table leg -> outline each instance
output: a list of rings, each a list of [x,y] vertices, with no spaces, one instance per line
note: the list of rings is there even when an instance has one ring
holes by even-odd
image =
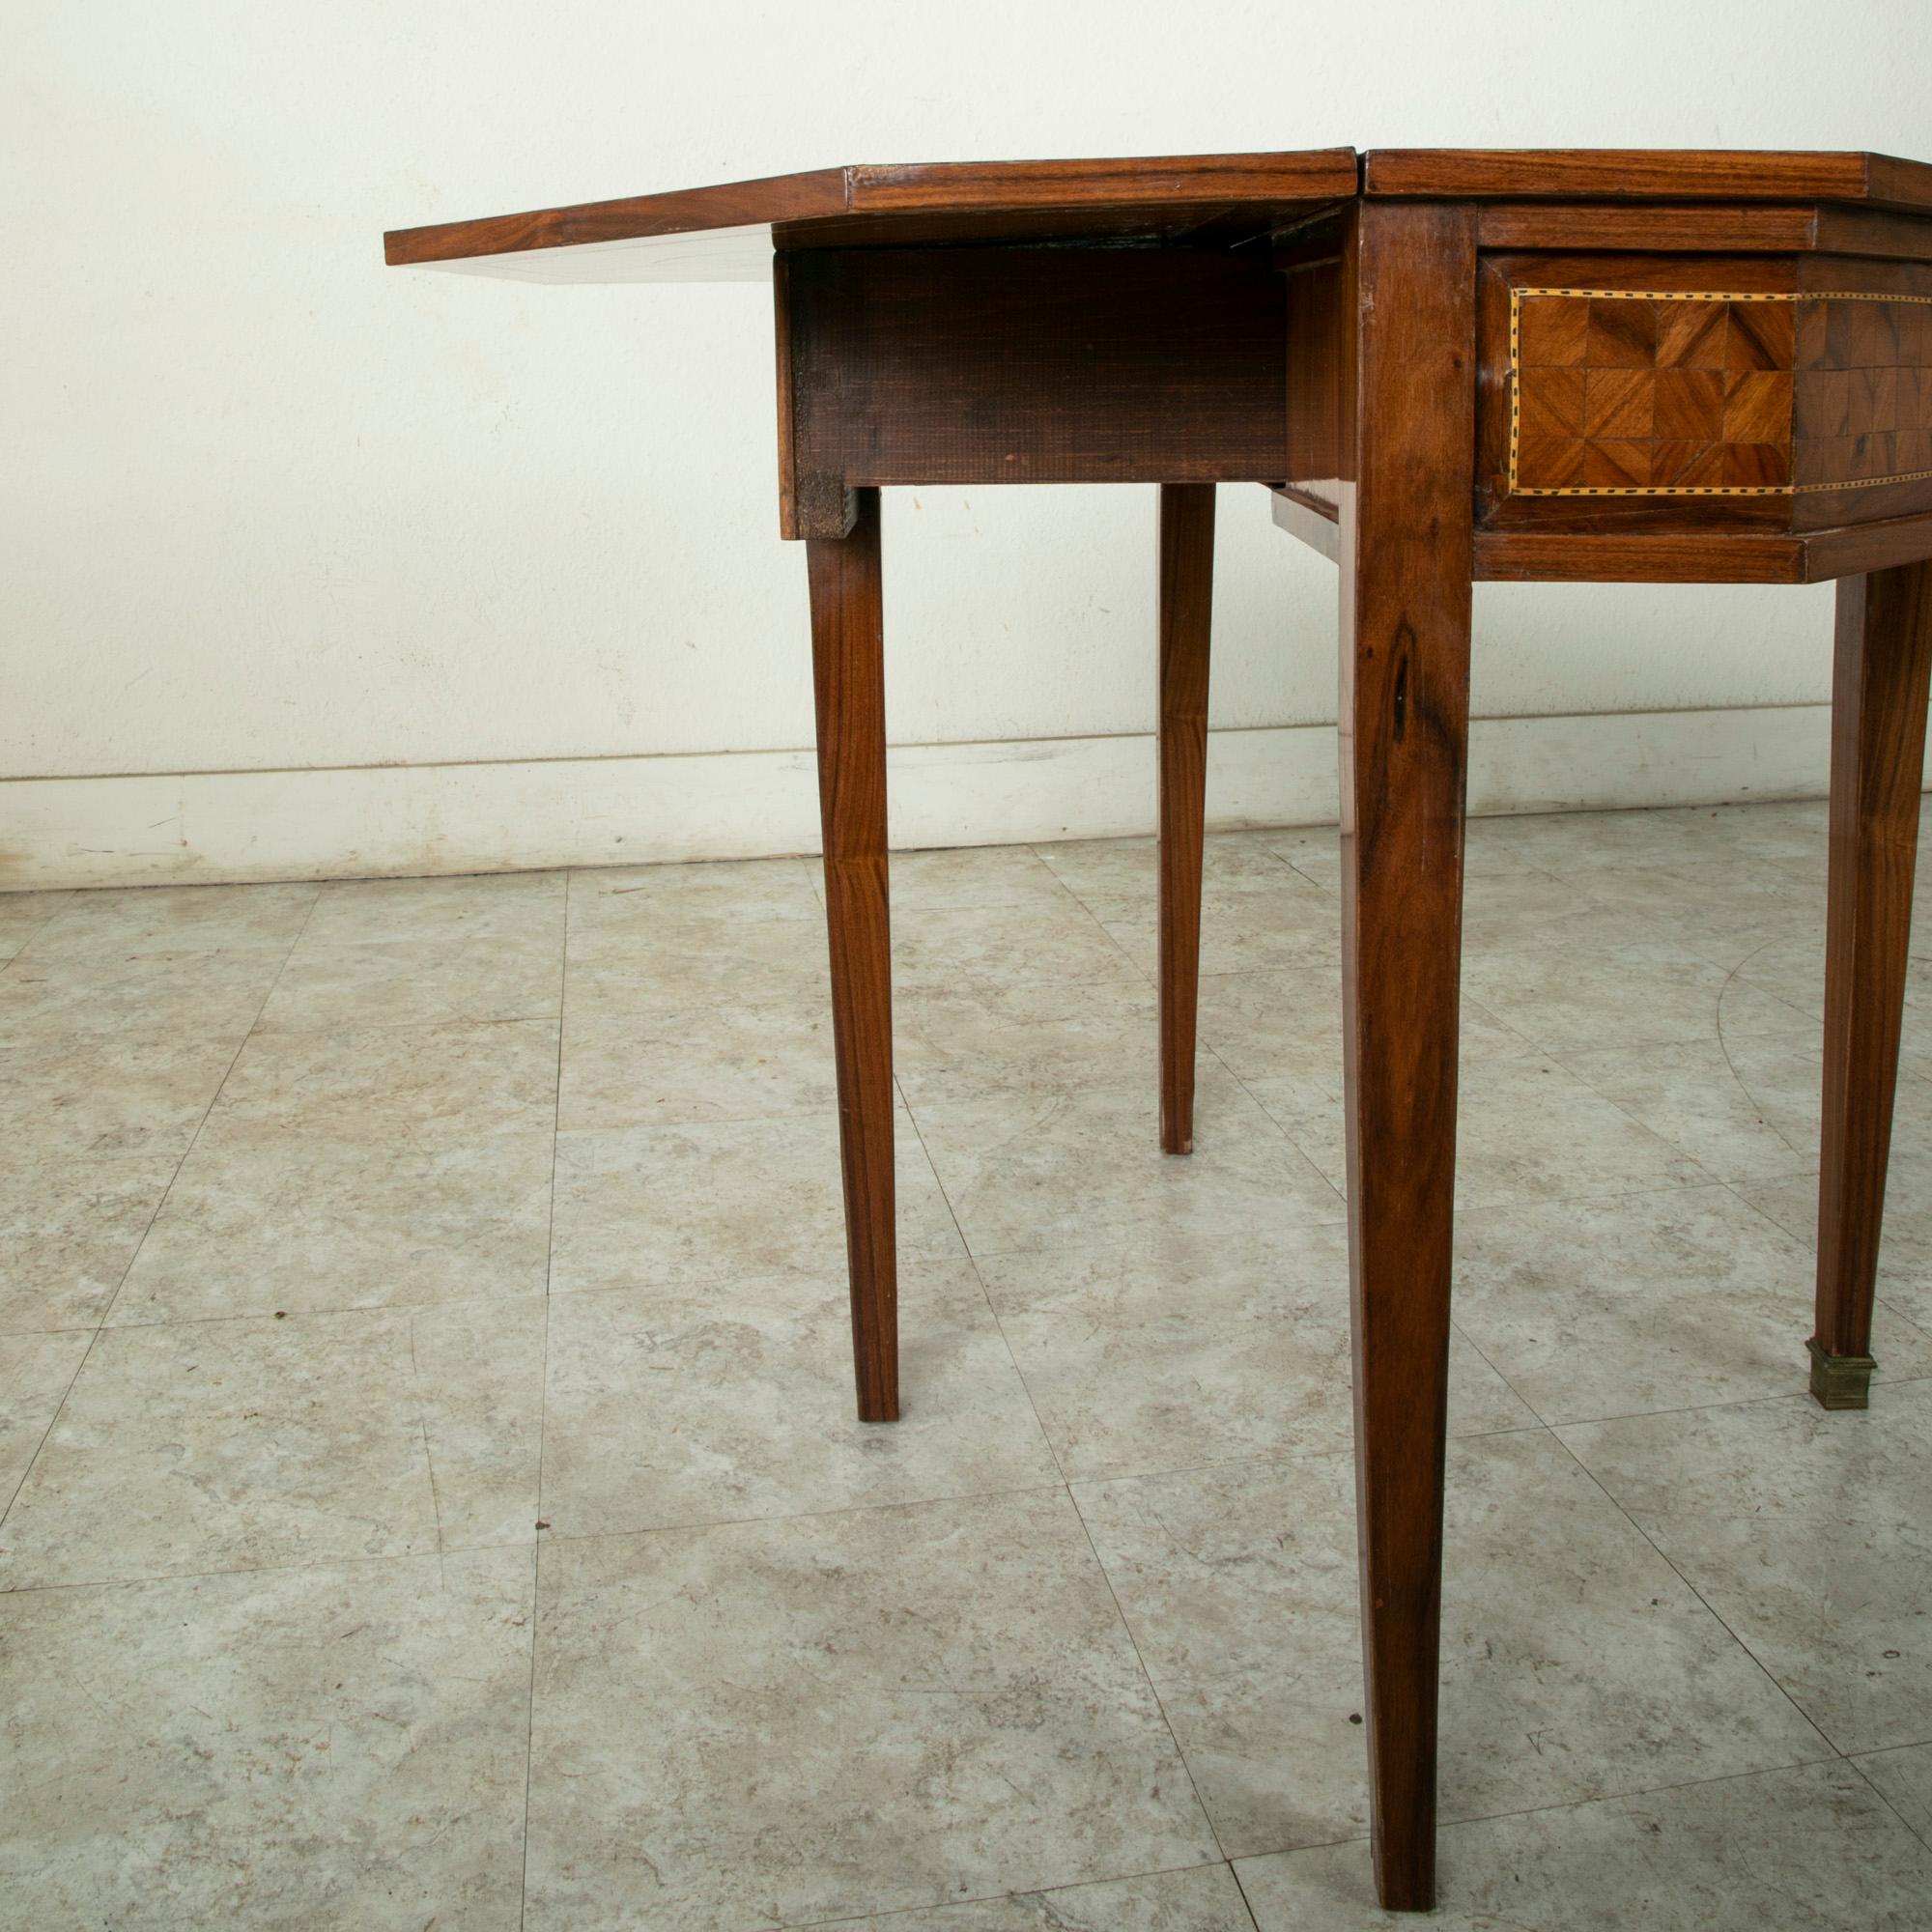
[[[1160,1142],[1166,1153],[1191,1153],[1195,1077],[1215,492],[1211,485],[1162,485],[1159,496],[1158,686],[1159,991]]]
[[[858,514],[848,536],[808,540],[822,836],[846,1233],[859,1419],[885,1423],[898,1416],[894,1138],[881,567],[878,491],[858,491]]]
[[[1815,1334],[1810,1343],[1810,1392],[1827,1408],[1864,1408],[1872,1371],[1870,1330],[1901,1030],[1932,653],[1932,562],[1842,579],[1838,585],[1833,716],[1823,1118]]]
[[[1346,1106],[1359,1533],[1373,1847],[1378,1896],[1391,1909],[1425,1910],[1433,1903],[1441,1542],[1457,1082],[1463,814],[1471,615],[1475,265],[1473,217],[1467,209],[1370,202],[1359,210],[1355,479],[1341,502],[1341,775]]]

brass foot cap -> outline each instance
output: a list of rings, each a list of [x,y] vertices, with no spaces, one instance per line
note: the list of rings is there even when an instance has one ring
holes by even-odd
[[[1809,1380],[1810,1394],[1827,1410],[1863,1409],[1868,1406],[1869,1385],[1876,1362],[1869,1356],[1836,1356],[1828,1352],[1814,1336],[1806,1343],[1811,1358]]]

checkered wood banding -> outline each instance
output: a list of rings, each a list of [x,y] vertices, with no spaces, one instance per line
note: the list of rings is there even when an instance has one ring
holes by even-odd
[[[1526,497],[1772,497],[1932,479],[1932,296],[1869,292],[1764,293],[1523,287],[1510,291],[1508,485],[1511,495]]]

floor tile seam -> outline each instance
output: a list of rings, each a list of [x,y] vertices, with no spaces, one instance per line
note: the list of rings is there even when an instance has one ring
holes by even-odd
[[[1610,1053],[1633,1055],[1694,1048],[1714,1040],[1715,1030],[1661,1036],[1644,1033],[1606,1043],[1601,1038],[1565,1037],[1531,1032],[1516,1020],[1507,1018],[1501,1009],[1507,1004],[1483,994],[1472,994],[1471,1001],[1514,1030],[1538,1055],[1561,1062],[1570,1072],[1567,1056]],[[1811,1038],[1819,1023],[1793,1009],[1794,1018],[1803,1025],[1781,1024],[1776,1026],[1733,1025],[1726,1036],[1730,1038],[1788,1042]]]
[[[1646,1046],[1609,1048],[1564,1047],[1555,1049],[1534,1042],[1539,1056],[1552,1063],[1566,1075],[1611,1108],[1674,1158],[1689,1163],[1711,1183],[1730,1187],[1731,1181],[1647,1122],[1597,1083],[1571,1056],[1586,1056],[1609,1051],[1624,1054],[1645,1054],[1668,1048]],[[1726,1066],[1736,1087],[1756,1112],[1764,1112],[1738,1073],[1727,1051],[1723,1051]],[[1794,1149],[1793,1159],[1802,1168],[1805,1155]],[[1697,1045],[1701,1042],[1685,1041],[1673,1043],[1679,1046]],[[1778,1139],[1791,1147],[1780,1131],[1773,1128]],[[1721,1037],[1717,1041],[1723,1052]]]
[[[1005,1325],[983,1275],[967,1243],[948,1191],[931,1155],[923,1131],[895,1078],[895,1086],[947,1209],[981,1294],[982,1301],[1005,1349],[1009,1364],[1028,1404],[1041,1441],[1055,1466],[1060,1489],[1078,1517],[1078,1508],[1071,1495],[1068,1481],[1057,1447],[1042,1419],[1031,1386],[1005,1329]]]
[[[478,1124],[465,1132],[419,1131],[419,1125],[437,1126],[439,1122],[402,1122],[397,1131],[363,1134],[282,1125],[225,1122],[211,1135],[204,1130],[194,1145],[245,1160],[274,1153],[316,1159],[355,1159],[390,1164],[404,1161],[431,1163],[451,1156],[524,1138],[532,1139],[556,1131],[543,1122],[540,1099],[526,1116],[490,1125]],[[272,1033],[251,1036],[250,1044],[287,1037]]]
[[[1750,1644],[1728,1622],[1678,1564],[1623,1505],[1559,1432],[1552,1432],[1564,1452],[1615,1511],[1656,1554],[1760,1673],[1767,1684],[1824,1747],[1824,1757],[1833,1761],[1844,1761],[1846,1754],[1777,1679]]]
[[[784,992],[744,995],[701,992],[667,1001],[641,993],[633,1004],[596,998],[586,1008],[582,994],[574,1002],[566,984],[562,1012],[579,1025],[589,1023],[660,1027],[688,1014],[728,1013],[786,1017],[806,1024],[821,1016],[830,993],[816,988],[809,1000]],[[925,983],[902,971],[895,971],[893,990],[896,1004],[907,1009],[931,999],[986,995],[1009,990],[1049,989],[1064,991],[1071,986],[1140,996],[1152,982],[1137,964],[1122,961],[1118,976],[1070,980],[1065,974],[1044,969],[1017,973],[949,969],[944,979]],[[532,1015],[510,1021],[368,1023],[373,1025],[480,1025],[528,1022],[554,1015]],[[278,1032],[320,1032],[324,1029],[277,1028]]]
[[[1788,1137],[1772,1121],[1770,1111],[1761,1105],[1738,1069],[1723,1024],[1723,997],[1752,960],[1776,942],[1769,941],[1749,952],[1732,968],[1719,995],[1715,1029],[1718,1045],[1733,1081],[1762,1122],[1791,1151],[1801,1172],[1808,1162],[1805,1151],[1793,1146]],[[1816,1167],[1816,1159],[1814,1155],[1807,1164]]]
[[[497,1293],[467,1293],[427,1301],[342,1303],[275,1310],[257,1308],[229,1314],[162,1316],[135,1321],[105,1321],[102,1330],[116,1335],[137,1333],[156,1328],[213,1327],[270,1321],[301,1321],[312,1317],[334,1318],[354,1316],[418,1316],[466,1306],[508,1304],[538,1299],[541,1292],[531,1288]]]
[[[1932,1321],[1922,1320],[1907,1308],[1889,1292],[1884,1281],[1880,1280],[1874,1287],[1874,1301],[1916,1332],[1932,1340]],[[1920,1377],[1907,1377],[1889,1380],[1883,1380],[1880,1385],[1895,1387],[1925,1378]],[[1765,1212],[1747,1201],[1744,1205],[1761,1214]],[[1774,1220],[1772,1224],[1781,1229],[1783,1225]],[[1816,1178],[1812,1175],[1787,1178]],[[1792,1235],[1791,1239],[1800,1240],[1799,1236]],[[1783,1230],[1788,1236],[1791,1231]]]
[[[213,1108],[242,1054],[321,898],[319,890],[310,903],[256,1009],[254,1021],[242,1034],[227,1065],[131,1250],[112,1293],[102,1306],[89,1341],[50,1414],[47,1423],[0,1512],[1,1533],[71,1399],[71,1393],[100,1339],[136,1263],[161,1214]]]
[[[1257,1450],[1177,1463],[1159,1462],[1130,1468],[1112,1468],[1090,1472],[1072,1471],[1065,1479],[1069,1488],[1097,1487],[1123,1483],[1155,1482],[1260,1466],[1353,1457],[1352,1438],[1330,1447],[1312,1444]],[[1448,1444],[1488,1442],[1502,1436],[1552,1433],[1549,1426],[1537,1419],[1474,1430],[1452,1431],[1446,1438]]]
[[[1067,1482],[1057,1478],[1035,1483],[1012,1484],[980,1490],[947,1491],[930,1494],[841,1502],[821,1507],[648,1523],[614,1529],[576,1530],[547,1528],[539,1539],[546,1544],[592,1544],[645,1537],[700,1535],[722,1530],[748,1529],[845,1517],[861,1517],[952,1506],[989,1503],[1020,1497],[1061,1494],[1068,1490]]]
[[[1228,1861],[1227,1850],[1191,1761],[1152,1676],[1132,1623],[1125,1610],[1083,1510],[1069,1483],[1066,1492],[1097,1573],[1106,1589],[1121,1630],[1132,1650],[1144,1683],[1176,1755],[1186,1776],[1198,1810],[1222,1860]]]
[[[27,929],[15,951],[0,961],[0,971],[11,965],[26,947],[61,915],[71,909],[75,888],[60,889],[47,889],[61,895],[60,902],[43,909],[41,915]],[[14,895],[13,891],[0,895],[0,905]],[[21,896],[31,895],[35,889],[27,888],[22,891]]]
[[[1229,1861],[1230,1873],[1239,1894],[1253,1932],[1261,1932],[1260,1918],[1246,1886],[1233,1861]]]
[[[571,895],[571,873],[566,869],[561,914],[564,925],[564,937],[560,952],[558,1009],[552,1116],[552,1152],[549,1216],[547,1227],[545,1297],[548,1304],[554,1266],[557,1151],[559,1138],[562,1132],[561,1110],[565,1030],[564,988],[567,983],[569,952],[568,923]]]
[[[1083,904],[1079,896],[1055,874],[1051,874],[1056,892],[1018,890],[1010,896],[953,898],[931,898],[896,888],[892,890],[891,908],[895,916],[902,911],[908,914],[999,912],[1005,913],[1044,906],[1060,908],[1062,897],[1075,905]]]
[[[340,1571],[358,1571],[387,1565],[422,1563],[463,1555],[533,1548],[537,1541],[533,1534],[527,1541],[522,1538],[450,1544],[440,1551],[434,1548],[386,1551],[371,1555],[339,1554],[289,1562],[218,1567],[194,1571],[158,1571],[136,1575],[52,1580],[0,1586],[0,1605],[56,1593],[99,1590],[126,1590],[249,1577],[318,1575]]]
[[[1037,1430],[1060,1477],[1059,1487],[1079,1524],[1096,1573],[1108,1593],[1120,1628],[1132,1650],[1144,1683],[1176,1755],[1187,1776],[1202,1820],[1225,1862],[1225,1851],[1190,1764],[1159,1694],[1135,1635],[1069,1483],[1058,1448],[1041,1416],[1031,1384],[1006,1332],[1005,1324],[976,1259],[967,1245],[967,1257],[1016,1379],[1027,1400]],[[963,1246],[966,1240],[950,1199],[911,1108],[906,1111]]]
[[[1453,1337],[1460,1338],[1512,1394],[1533,1419],[1533,1425],[1548,1434],[1550,1426],[1535,1406],[1494,1362],[1465,1327],[1455,1319],[1455,1304],[1452,1274],[1450,1308],[1450,1330]],[[1517,1432],[1506,1430],[1478,1432],[1478,1435]],[[1445,1440],[1463,1439],[1451,1435]]]
[[[1578,1430],[1682,1415],[1700,1415],[1762,1406],[1782,1405],[1803,1408],[1814,1402],[1806,1387],[1798,1385],[1786,1389],[1727,1397],[1705,1403],[1682,1404],[1663,1408],[1628,1410],[1599,1415],[1570,1417],[1544,1423],[1551,1431]],[[1932,1374],[1884,1382],[1874,1385],[1894,1391],[1918,1389],[1932,1381]],[[1794,1364],[1794,1377],[1802,1371],[1802,1364]]]
[[[492,1013],[487,1016],[459,1015],[429,1019],[419,1017],[398,1020],[365,1018],[348,1022],[333,1020],[312,1025],[257,1022],[249,1037],[312,1038],[353,1031],[394,1033],[483,1028],[500,1025],[559,1024],[561,1016],[560,1002],[557,1008],[541,1010]]]
[[[538,1375],[537,1463],[531,1555],[531,1629],[526,1737],[526,1776],[520,1865],[519,1932],[526,1921],[529,1897],[528,1862],[534,1767],[534,1727],[542,1621],[542,1535],[545,1522],[544,1485],[548,1436],[548,1383],[552,1284],[554,1257],[557,1151],[561,1126],[563,1062],[570,943],[570,914],[575,873],[566,867],[560,909],[562,939],[560,948],[556,1058],[553,1099],[552,1152],[546,1242],[546,1272]]]
[[[83,889],[66,888],[63,903],[53,907],[30,929],[20,948],[0,962],[1,977],[25,954],[28,945],[44,935],[61,918],[78,911]],[[244,946],[152,948],[145,953],[129,953],[121,948],[119,957],[135,958],[154,955],[182,956],[201,952],[271,951],[280,942],[270,940]],[[308,924],[327,882],[317,882],[298,928],[283,947],[284,964]],[[94,890],[116,892],[180,889],[162,885],[154,887],[103,888]],[[262,884],[276,885],[312,882],[274,881]],[[222,885],[190,890],[222,891]],[[110,944],[105,956],[115,956],[116,951]],[[250,887],[234,881],[245,891]]]
[[[1331,1193],[1338,1211],[1328,1218],[1305,1224],[1316,1226],[1331,1226],[1348,1221],[1348,1199],[1303,1146],[1273,1114],[1253,1091],[1248,1079],[1238,1074],[1216,1047],[1203,1042],[1203,1046],[1210,1058],[1237,1087],[1245,1097],[1270,1124],[1284,1143],[1289,1146]]]
[[[1906,1832],[1932,1850],[1932,1819],[1924,1829],[1917,1825],[1903,1813],[1884,1789],[1876,1783],[1861,1760],[1866,1757],[1884,1754],[1880,1752],[1844,1753],[1844,1760],[1859,1776],[1867,1787]],[[1901,1746],[1888,1748],[1909,1749],[1918,1747],[1911,1746]]]
[[[1827,1753],[1744,1771],[1728,1771],[1698,1777],[1603,1792],[1590,1797],[1562,1799],[1551,1803],[1440,1816],[1439,1832],[1460,1832],[1518,1819],[1540,1817],[1606,1805],[1627,1804],[1681,1791],[1776,1776],[1816,1767],[1846,1765],[1853,1761],[1838,1754]],[[1367,1845],[1372,1841],[1366,1830],[1334,1837],[1277,1847],[1273,1850],[1236,1854],[1230,1861],[1238,1881],[1240,1865],[1264,1860],[1296,1858],[1351,1845]]]
[[[1730,1191],[1728,1185],[1689,1156],[1680,1156],[1684,1163],[1697,1170],[1694,1175],[1678,1180],[1662,1180],[1652,1184],[1615,1188],[1605,1193],[1533,1195],[1519,1200],[1486,1203],[1457,1208],[1455,1215],[1457,1223],[1471,1217],[1503,1215],[1568,1208],[1577,1208],[1628,1200],[1648,1200],[1679,1195]]]
[[[1110,931],[1084,896],[1072,894],[1069,887],[1069,895],[1114,954],[1126,965],[1143,983],[1157,990],[1157,974],[1150,974],[1124,944]]]
[[[952,1895],[931,1902],[785,1923],[781,1932],[832,1932],[832,1928],[856,1924],[867,1925],[924,1913],[939,1912],[1011,1899],[1043,1896],[1099,1886],[1127,1884],[1157,1878],[1230,1867],[1228,1860],[1218,1858],[1188,1864],[1139,1869],[1119,1874],[1052,1882],[1015,1890],[1009,1889],[989,1892]]]
[[[320,953],[367,950],[435,949],[440,951],[522,952],[535,954],[551,944],[536,917],[539,907],[532,906],[522,920],[503,927],[488,923],[466,924],[462,922],[425,924],[414,929],[351,938],[318,937],[309,942],[308,958]],[[352,886],[362,882],[348,880],[330,883]],[[536,873],[503,875],[525,877],[546,875]]]
[[[1671,1151],[1673,1157],[1695,1169],[1695,1178],[1633,1187],[1614,1187],[1604,1193],[1535,1195],[1520,1200],[1480,1204],[1456,1208],[1456,1218],[1573,1206],[1668,1194],[1727,1185],[1690,1155],[1683,1154],[1640,1122],[1634,1123]],[[1305,1150],[1253,1092],[1249,1081],[1273,1077],[1237,1075],[1217,1050],[1208,1045],[1207,1049],[1285,1139],[1336,1194],[1343,1211],[1331,1219],[1295,1225],[1325,1226],[1347,1219],[1346,1198]],[[988,1254],[1037,1252],[1023,1247],[984,1251]]]

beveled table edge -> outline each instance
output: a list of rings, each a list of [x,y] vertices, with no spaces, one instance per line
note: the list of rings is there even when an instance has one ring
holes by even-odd
[[[1932,211],[1932,163],[1861,151],[1581,149],[1371,149],[1363,155],[1363,193],[1370,198],[1414,198],[1639,201],[1801,202],[1847,203],[1908,211]]]

